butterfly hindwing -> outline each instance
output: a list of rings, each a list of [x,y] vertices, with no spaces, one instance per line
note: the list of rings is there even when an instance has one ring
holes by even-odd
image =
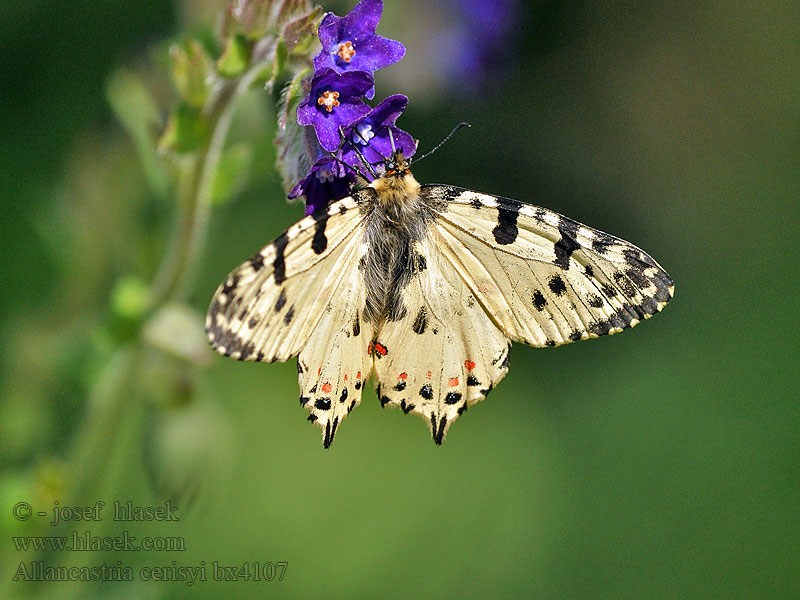
[[[451,258],[455,269],[508,337],[537,347],[558,345],[622,330],[659,311],[672,297],[673,283],[668,274],[647,254],[632,244],[588,227],[549,210],[498,197],[444,185],[430,185],[421,187],[420,195],[439,209],[436,227],[440,235],[442,251]]]
[[[450,425],[471,405],[483,399],[508,370],[509,341],[492,321],[447,257],[441,251],[432,230],[431,234],[415,245],[415,263],[425,265],[417,271],[402,294],[402,303],[407,311],[402,319],[384,323],[372,348],[379,400],[383,406],[390,405],[398,406],[406,413],[412,412],[421,416],[429,423],[435,443],[441,444]]]
[[[347,268],[343,270],[343,279],[338,286],[336,294],[324,308],[320,319],[298,358],[298,376],[300,392],[300,403],[310,412],[309,419],[323,429],[323,444],[325,448],[329,447],[342,420],[360,403],[363,386],[371,371],[372,361],[368,354],[368,348],[373,335],[372,325],[363,321],[360,314],[365,302],[364,285],[357,264],[364,251],[363,247],[352,251]],[[312,288],[305,292],[312,296],[315,292]]]

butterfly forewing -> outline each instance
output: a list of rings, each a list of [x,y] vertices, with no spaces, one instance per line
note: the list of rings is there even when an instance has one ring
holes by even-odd
[[[661,309],[672,296],[672,279],[650,256],[630,243],[590,228],[549,210],[498,197],[449,186],[422,186],[420,194],[439,207],[437,224],[444,252],[450,256],[456,270],[483,305],[488,313],[509,338],[535,346],[552,346],[609,333],[633,326]]]

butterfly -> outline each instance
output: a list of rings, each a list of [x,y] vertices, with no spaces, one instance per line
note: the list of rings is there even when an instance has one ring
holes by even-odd
[[[309,411],[308,419],[322,428],[324,448],[330,447],[340,423],[359,403],[368,377],[374,377],[379,402],[424,417],[436,444],[441,444],[453,422],[469,407],[485,398],[508,371],[511,341],[544,348],[622,331],[660,311],[673,295],[673,281],[659,264],[636,246],[551,211],[514,200],[445,185],[419,185],[400,151],[387,162],[384,174],[348,196],[302,219],[232,272],[215,292],[206,320],[207,339],[219,353],[241,360],[265,362],[285,361],[296,356],[301,405]]]

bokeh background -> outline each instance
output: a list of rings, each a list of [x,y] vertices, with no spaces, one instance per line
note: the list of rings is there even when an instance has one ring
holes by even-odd
[[[379,32],[406,44],[407,58],[377,74],[378,97],[405,92],[412,100],[400,124],[430,149],[460,120],[473,124],[414,171],[422,182],[449,183],[540,204],[631,241],[650,252],[674,276],[677,296],[660,316],[621,335],[554,349],[513,348],[510,373],[490,398],[460,418],[442,448],[435,447],[422,420],[380,408],[372,390],[344,423],[331,450],[322,451],[319,431],[297,404],[295,364],[243,364],[203,352],[184,389],[160,359],[142,377],[115,387],[112,361],[124,359],[125,315],[168,247],[175,202],[167,187],[158,192],[159,157],[142,166],[143,147],[157,136],[174,96],[169,84],[168,47],[189,34],[210,36],[222,1],[6,0],[0,7],[0,191],[2,195],[0,467],[0,548],[3,597],[201,598],[298,597],[788,598],[800,595],[800,471],[797,338],[800,162],[800,6],[796,3],[448,2],[389,0]],[[42,533],[41,524],[13,520],[10,506],[23,500],[44,511],[69,494],[76,452],[89,415],[103,414],[104,393],[110,386],[127,394],[80,463],[93,481],[81,503],[118,499],[156,506],[168,496],[181,506],[179,523],[77,523],[75,530],[106,534],[183,536],[185,552],[54,554],[44,558],[54,564],[191,565],[241,565],[246,562],[289,562],[283,582],[207,582],[8,585],[19,563],[31,556],[15,551],[10,536]],[[272,96],[256,91],[242,103],[230,135],[251,157],[248,179],[210,214],[209,235],[189,302],[199,315],[228,271],[300,217],[302,206],[286,203],[274,165]],[[131,135],[119,118],[138,111],[153,114],[151,131]],[[165,368],[170,378],[169,393],[153,393]],[[149,104],[126,81],[145,81]],[[343,15],[351,3],[325,5]]]

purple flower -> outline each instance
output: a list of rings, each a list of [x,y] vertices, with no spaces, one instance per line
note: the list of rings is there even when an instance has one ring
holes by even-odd
[[[356,148],[370,164],[382,163],[385,158],[390,158],[392,154],[392,139],[397,150],[402,150],[406,158],[412,156],[416,150],[416,143],[411,135],[395,126],[396,121],[408,104],[408,98],[403,95],[394,95],[385,99],[360,120],[353,124],[347,138],[348,143],[344,146],[342,159],[344,163],[359,167],[361,163],[357,155]]]
[[[335,201],[350,195],[351,186],[355,178],[353,174],[342,165],[330,157],[323,157],[316,162],[307,176],[296,185],[288,194],[288,198],[293,199],[304,195],[306,199],[306,207],[305,214],[308,215],[327,206],[330,202]]]
[[[363,95],[373,87],[373,79],[370,73],[362,71],[356,71],[339,74],[334,69],[326,68],[316,72],[312,80],[310,94],[301,101],[297,110],[297,123],[302,126],[313,126],[322,147],[327,150],[334,151],[338,148],[340,141],[339,127],[345,130],[361,117],[370,112],[370,108],[363,101]]]
[[[362,0],[344,17],[338,17],[332,13],[327,13],[319,27],[319,38],[323,49],[314,59],[314,66],[317,71],[326,67],[334,68],[339,73],[357,71],[366,71],[371,72],[399,61],[405,54],[405,47],[399,42],[376,35],[376,29],[384,6],[381,0]],[[367,93],[368,99],[374,97],[374,88]]]

